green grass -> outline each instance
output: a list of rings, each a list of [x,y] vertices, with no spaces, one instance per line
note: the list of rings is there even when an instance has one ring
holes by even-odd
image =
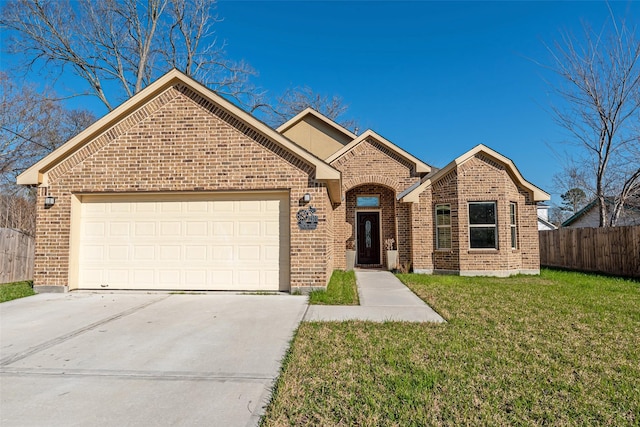
[[[566,272],[545,270],[541,276],[520,276],[506,279],[404,274],[399,276],[409,287],[447,319],[445,324],[376,323],[366,322],[302,323],[286,359],[271,402],[263,420],[263,426],[306,425],[370,426],[483,425],[640,425],[640,283],[632,281]]]
[[[31,281],[24,281],[18,282],[4,284],[0,284],[0,303],[12,300],[29,296],[34,295],[33,286]]]
[[[336,270],[333,273],[326,290],[320,290],[311,292],[309,296],[309,304],[328,305],[358,305],[359,303],[356,283],[355,272],[351,271],[346,272],[344,271]]]

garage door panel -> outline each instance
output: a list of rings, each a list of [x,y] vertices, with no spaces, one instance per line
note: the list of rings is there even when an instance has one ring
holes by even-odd
[[[154,260],[156,259],[155,255],[156,247],[152,245],[147,245],[143,246],[135,246],[133,250],[133,261],[143,261]]]
[[[89,204],[83,205],[83,209],[85,216],[89,216],[93,214],[103,214],[106,212],[107,206],[106,204],[100,203],[93,203]]]
[[[234,237],[234,223],[230,221],[228,222],[214,221],[213,224],[213,236],[230,237],[228,236]]]
[[[207,212],[209,209],[210,203],[208,202],[202,201],[204,202],[193,202],[187,203],[185,204],[187,213],[188,212]]]
[[[171,246],[159,245],[160,261],[168,261],[177,260],[181,259],[181,254],[182,246]]]
[[[229,200],[232,196],[223,196],[223,200],[165,200],[134,201],[110,199],[103,202],[97,197],[90,198],[81,205],[78,288],[100,288],[107,284],[107,289],[260,290],[288,289],[288,198],[287,194],[266,196],[257,194],[253,196],[241,195],[238,200]]]
[[[260,246],[240,246],[238,249],[238,260],[243,261],[260,261]]]
[[[238,203],[238,211],[241,212],[253,213],[258,212],[261,210],[261,201],[244,201]]]
[[[85,227],[86,229],[86,235],[89,237],[103,237],[105,234],[105,224],[101,222],[87,222]]]
[[[253,237],[260,236],[260,222],[256,221],[240,221],[236,224],[238,224],[238,236],[249,236]]]
[[[107,261],[125,261],[129,260],[130,254],[129,247],[120,245],[118,246],[109,246],[107,250]]]
[[[208,223],[204,221],[188,221],[186,224],[186,236],[207,236],[208,232]]]
[[[146,236],[156,236],[156,222],[136,222],[134,229],[134,235],[143,237]]]
[[[232,261],[234,257],[233,246],[227,246],[217,245],[213,247],[212,254],[212,261],[217,263],[221,262]]]
[[[115,203],[110,205],[110,212],[115,213],[130,213],[132,209],[132,205],[134,204],[126,203]]]
[[[164,202],[162,203],[153,204],[160,208],[158,209],[156,208],[159,212],[164,213],[177,213],[181,212],[183,208],[182,204],[184,203],[180,202]]]
[[[235,202],[233,201],[217,201],[217,203],[213,204],[212,210],[215,212],[233,212],[234,210]]]
[[[204,269],[194,269],[192,270],[188,270],[184,272],[184,280],[185,284],[188,289],[202,289],[206,288],[207,282],[207,271]]]
[[[194,261],[207,261],[207,246],[185,246],[185,256],[186,260],[191,262]]]
[[[158,282],[161,288],[166,289],[171,289],[176,283],[180,283],[180,278],[181,274],[180,270],[176,269],[170,270],[172,269],[164,269],[158,273]]]
[[[264,226],[265,224],[265,236],[272,237],[279,236],[280,232],[279,223],[278,221],[265,221]]]
[[[130,233],[130,223],[126,222],[112,222],[108,224],[108,235],[112,237],[128,237]]]
[[[182,224],[176,221],[172,221],[168,222],[161,222],[160,225],[160,234],[159,232],[160,237],[177,237],[181,236]]]
[[[97,269],[87,268],[83,270],[84,275],[84,279],[86,283],[96,285],[91,287],[99,287],[101,283],[105,283],[104,272],[102,269]]]
[[[260,282],[260,278],[261,272],[258,270],[239,270],[238,273],[238,285],[247,289],[261,289]]]
[[[226,286],[230,283],[234,283],[233,276],[233,272],[230,268],[226,270],[218,270],[210,272],[210,283],[216,288]]]
[[[137,269],[133,271],[133,281],[137,284],[143,287],[147,287],[152,286],[156,281],[155,271],[153,269],[145,270]]]
[[[129,277],[130,271],[123,269],[107,269],[103,275],[104,279],[104,283],[100,283],[101,286],[111,283],[130,283]]]
[[[104,247],[100,245],[101,246],[95,245],[86,245],[83,250],[81,254],[81,260],[86,262],[95,261],[101,261],[104,257]]]
[[[264,273],[265,277],[264,282],[267,288],[271,288],[273,286],[277,286],[279,282],[279,274],[277,270],[273,270],[275,271],[265,271]]]
[[[268,201],[264,201],[265,205],[265,211],[268,212],[279,212],[280,208],[280,203],[276,200],[266,200]]]
[[[265,261],[269,262],[272,261],[278,261],[280,256],[279,251],[279,247],[277,246],[264,246],[264,252],[265,256],[264,257]]]

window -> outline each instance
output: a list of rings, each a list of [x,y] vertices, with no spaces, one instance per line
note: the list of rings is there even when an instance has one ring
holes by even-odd
[[[496,202],[471,202],[469,205],[469,240],[471,249],[497,249],[497,233],[496,210]]]
[[[517,216],[516,218],[517,207],[516,203],[511,202],[510,205],[510,221],[511,241],[511,245],[512,249],[517,249]]]
[[[379,196],[357,196],[356,201],[357,208],[358,207],[379,207],[380,203],[379,202]]]
[[[436,205],[436,249],[451,249],[451,225],[450,204],[442,204],[440,205]]]

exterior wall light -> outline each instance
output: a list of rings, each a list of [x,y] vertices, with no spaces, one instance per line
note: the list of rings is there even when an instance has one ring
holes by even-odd
[[[45,198],[44,207],[47,209],[52,207],[55,203],[56,198],[52,196],[46,196]]]
[[[311,200],[311,195],[309,193],[305,193],[303,197],[303,201],[306,203],[309,203]]]

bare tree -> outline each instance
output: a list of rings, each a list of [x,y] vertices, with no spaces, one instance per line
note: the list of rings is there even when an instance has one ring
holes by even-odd
[[[19,230],[31,236],[35,235],[35,194],[32,192],[24,192],[21,194],[8,194],[0,193],[0,228],[9,228]]]
[[[219,93],[231,97],[241,104],[250,108],[257,104],[261,95],[249,82],[248,77],[256,73],[246,63],[229,61],[224,55],[224,44],[219,43],[215,37],[213,27],[218,20],[215,14],[215,0],[102,0],[9,0],[3,6],[0,24],[9,30],[11,36],[7,51],[22,55],[26,60],[23,66],[27,69],[37,66],[44,66],[61,74],[69,69],[88,84],[88,94],[97,96],[109,110],[141,90],[153,80],[173,67],[178,68]]]
[[[60,102],[53,97],[35,90],[32,86],[20,84],[6,73],[0,72],[0,185],[15,184],[15,179],[18,174],[41,158],[55,149],[63,143],[83,130],[95,121],[94,115],[85,110],[70,110],[63,108]]]
[[[561,106],[553,109],[557,122],[572,135],[572,142],[582,148],[581,154],[573,160],[586,170],[599,205],[600,226],[615,226],[620,212],[628,198],[638,191],[640,183],[640,166],[638,128],[640,118],[640,43],[635,34],[635,28],[630,28],[624,20],[619,21],[612,14],[610,20],[598,31],[583,23],[583,40],[565,32],[559,41],[548,47],[554,61],[550,67],[559,77],[559,82],[553,88],[563,101]],[[615,199],[613,213],[607,218],[606,198],[611,196]]]
[[[16,184],[16,176],[28,167],[86,128],[95,121],[95,116],[84,110],[69,110],[62,107],[60,102],[46,92],[42,93],[27,85],[20,84],[12,77],[0,71],[0,226],[19,229],[32,234],[35,226],[35,195],[32,190]]]
[[[331,96],[321,94],[314,92],[308,85],[287,90],[282,96],[278,97],[277,102],[268,115],[267,121],[275,127],[285,122],[292,117],[309,107],[317,111],[346,128],[357,133],[357,124],[356,120],[343,118],[348,109],[348,105],[344,103],[343,99],[339,96],[335,95]]]

